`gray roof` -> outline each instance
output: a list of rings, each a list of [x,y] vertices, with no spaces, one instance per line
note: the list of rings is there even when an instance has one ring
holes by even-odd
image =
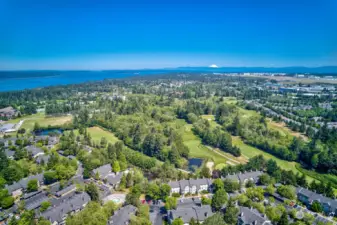
[[[193,186],[197,186],[195,187],[200,188],[201,185],[211,185],[212,183],[210,179],[202,178],[198,178],[200,179],[190,179],[189,182],[191,187]]]
[[[35,162],[39,164],[41,164],[43,161],[45,164],[49,162],[50,156],[51,155],[47,155],[43,154],[44,155],[39,155],[35,158]]]
[[[43,190],[38,190],[38,191],[26,193],[22,196],[22,199],[28,199],[36,195],[41,193],[42,191]]]
[[[126,206],[121,208],[117,211],[115,211],[114,215],[111,217],[110,218],[108,222],[109,225],[113,224],[116,225],[123,225],[128,223],[131,215],[134,215],[137,210],[137,208],[132,205],[128,205]]]
[[[337,208],[337,200],[323,196],[323,195],[316,193],[305,188],[296,188],[296,193],[299,194],[303,195],[307,197],[309,202],[311,203],[315,201],[317,201],[321,203],[322,204],[327,204],[331,207],[331,211],[335,211]]]
[[[35,179],[36,179],[41,183],[43,183],[44,179],[44,178],[43,174],[36,174],[38,175],[33,175],[23,179],[19,181],[12,184],[13,185],[6,186],[6,188],[11,194],[14,190],[15,191],[22,188],[22,189],[26,189],[29,181]]]
[[[253,171],[251,172],[247,172],[238,174],[238,179],[239,177],[240,182],[244,182],[246,180],[253,179],[256,183],[259,179],[259,175],[260,177],[263,173],[260,171]]]
[[[257,210],[248,208],[246,207],[240,207],[240,209],[239,220],[244,223],[242,224],[249,225],[270,225],[272,224],[268,219],[267,217],[260,214]]]
[[[94,175],[98,173],[101,176],[99,177],[105,178],[110,172],[111,174],[112,169],[110,164],[105,164],[107,165],[104,165],[93,170],[93,173]]]
[[[63,189],[56,192],[55,195],[59,197],[63,195],[71,192],[76,191],[76,185],[73,184],[73,185],[68,186]]]
[[[14,157],[15,151],[9,150],[10,149],[5,149],[5,153],[7,157]]]
[[[84,193],[77,194],[63,201],[58,205],[42,213],[41,216],[45,218],[51,222],[51,223],[58,222],[58,223],[62,222],[68,213],[83,209],[86,204],[90,201],[90,197],[86,192],[82,192]]]
[[[25,200],[25,209],[30,210],[35,209],[41,206],[41,203],[49,200],[49,199],[46,192],[42,192],[29,198]]]
[[[43,153],[44,155],[44,151],[40,148],[37,147],[33,145],[29,145],[31,146],[27,146],[26,149],[29,153],[33,155],[33,157],[34,157],[39,154]]]
[[[172,188],[170,189],[175,188],[180,188],[180,186],[179,181],[171,181],[167,184]]]
[[[182,189],[184,189],[187,185],[189,188],[190,184],[189,186],[189,180],[180,180],[179,182],[181,190]]]
[[[172,220],[176,219],[177,218],[181,218],[184,222],[185,223],[189,223],[192,218],[201,222],[205,220],[208,216],[209,217],[213,215],[213,213],[210,206],[208,205],[204,205],[200,207],[199,206],[195,206],[187,208],[181,208],[174,210],[170,210],[168,213],[169,219]]]
[[[114,186],[115,185],[119,184],[123,175],[123,174],[124,173],[120,172],[116,174],[112,173],[114,174],[110,174],[106,177],[107,181],[109,184]]]
[[[4,124],[4,125],[0,127],[0,132],[4,132],[11,129],[14,129],[15,125],[16,124]]]
[[[253,179],[256,183],[259,179],[259,175],[260,176],[264,173],[260,171],[250,171],[252,172],[248,172],[233,174],[227,175],[226,178],[232,180],[237,180],[241,182],[244,182],[246,180]]]

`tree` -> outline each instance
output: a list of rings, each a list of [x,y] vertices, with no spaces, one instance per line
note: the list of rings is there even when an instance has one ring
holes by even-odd
[[[46,171],[44,174],[44,179],[46,184],[50,184],[54,183],[57,179],[57,175],[55,171]]]
[[[41,204],[40,211],[43,212],[47,210],[51,205],[52,204],[48,201],[43,202]]]
[[[34,130],[35,131],[39,131],[41,128],[38,122],[35,122],[34,127],[33,131]]]
[[[165,183],[161,185],[160,188],[160,197],[161,199],[165,199],[169,196],[171,191],[171,187],[167,184],[165,184]]]
[[[204,177],[205,178],[210,178],[210,170],[207,166],[203,166],[200,172],[200,176]]]
[[[321,205],[318,201],[314,201],[311,206],[311,210],[315,212],[322,212],[323,210],[322,206]]]
[[[92,201],[99,201],[100,199],[99,192],[97,186],[96,187],[95,183],[92,182],[90,183],[86,186],[86,191],[89,195],[90,196]]]
[[[11,196],[6,196],[8,197],[4,197],[3,200],[2,198],[0,204],[2,208],[6,209],[10,207],[14,204],[14,198]]]
[[[235,207],[234,203],[235,202],[231,199],[228,204],[226,208],[225,214],[224,215],[224,219],[226,223],[231,224],[237,224],[237,220],[239,212],[239,209]]]
[[[220,210],[222,207],[227,201],[228,196],[225,190],[221,189],[219,190],[213,195],[212,200],[212,204],[211,202],[212,207],[216,210]]]
[[[38,185],[39,187],[38,180],[36,179],[31,179],[33,180],[29,180],[27,186],[28,193],[29,192],[33,192],[38,190]]]
[[[113,164],[112,169],[112,171],[116,173],[120,171],[120,166],[118,161],[116,160],[111,164]]]
[[[295,188],[293,186],[287,185],[283,185],[277,188],[277,192],[282,196],[289,199],[294,200],[296,197]]]
[[[215,192],[221,189],[224,189],[224,182],[219,178],[218,178],[214,180],[213,183],[214,190]]]
[[[226,223],[225,223],[223,215],[220,213],[215,213],[215,214],[209,217],[204,220],[203,225],[226,225]]]
[[[277,223],[277,225],[288,225],[289,223],[288,219],[288,215],[287,212],[283,212],[283,213],[280,219]]]
[[[211,205],[212,201],[213,200],[204,196],[202,196],[201,201],[202,204],[205,205]]]
[[[175,209],[177,206],[177,199],[174,197],[167,197],[165,201],[165,209],[168,210]]]
[[[272,181],[271,177],[267,174],[262,174],[259,178],[259,183],[262,185],[268,185],[272,183]]]
[[[158,185],[154,183],[150,183],[152,184],[149,184],[147,192],[147,194],[150,198],[154,200],[158,200],[160,197],[160,193],[161,195],[160,189]]]
[[[226,191],[231,193],[235,191],[240,189],[240,183],[234,180],[229,179],[225,179],[223,183],[224,183],[224,190],[226,190]]]
[[[177,218],[173,220],[171,225],[184,225],[184,221],[180,218]]]

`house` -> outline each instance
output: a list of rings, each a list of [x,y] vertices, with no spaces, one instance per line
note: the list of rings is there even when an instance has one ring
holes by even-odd
[[[51,155],[40,154],[42,155],[38,155],[35,159],[35,162],[38,164],[47,164],[49,162],[50,156]]]
[[[72,192],[75,192],[76,190],[76,185],[72,184],[72,185],[66,187],[56,192],[55,195],[57,197],[61,197],[66,195]]]
[[[271,220],[270,222],[266,216],[261,214],[256,210],[252,208],[242,207],[240,207],[240,213],[238,217],[238,225],[272,225]]]
[[[9,124],[5,124],[0,127],[0,133],[7,133],[14,132],[15,130],[15,126],[17,125],[13,124],[7,123]]]
[[[130,220],[130,217],[136,213],[137,209],[135,206],[131,205],[126,205],[128,206],[125,206],[116,211],[115,211],[114,215],[109,218],[108,225],[124,225],[129,224]]]
[[[117,172],[119,173],[114,173],[108,174],[105,178],[108,184],[112,186],[115,190],[118,187],[123,176],[123,172]]]
[[[168,213],[168,219],[169,223],[172,223],[175,219],[180,218],[183,220],[184,224],[184,225],[188,225],[192,218],[195,218],[193,219],[202,223],[205,219],[213,215],[213,213],[211,207],[208,205],[204,205],[202,206],[196,206],[185,208],[180,208],[173,210],[169,210]]]
[[[167,184],[171,187],[171,193],[170,193],[171,195],[175,193],[181,194],[180,193],[180,186],[179,181],[171,181]]]
[[[331,215],[329,214],[337,215],[337,200],[326,197],[322,195],[309,190],[305,188],[297,188],[296,191],[299,202],[300,201],[306,205],[308,207],[310,207],[315,201],[321,204],[323,210],[326,214]]]
[[[112,169],[111,164],[108,164],[101,166],[97,168],[92,171],[92,174],[93,178],[94,176],[95,178],[98,173],[99,179],[105,179],[111,172],[112,174]]]
[[[33,158],[35,158],[40,155],[43,155],[44,153],[44,151],[40,148],[37,147],[33,145],[29,145],[31,146],[28,146],[24,149],[26,149],[28,153],[30,153]]]
[[[50,148],[59,143],[59,138],[55,136],[41,135],[37,136],[36,136],[30,140],[33,141],[37,142],[41,141],[47,141],[46,145]]]
[[[18,111],[16,110],[12,107],[8,107],[0,109],[0,117],[5,117],[9,119],[10,119],[18,115]]]
[[[17,197],[21,195],[23,192],[23,190],[27,189],[28,183],[30,180],[37,179],[39,185],[43,184],[44,180],[44,178],[43,174],[38,174],[36,175],[30,176],[19,181],[14,183],[11,185],[5,187],[8,191],[8,192],[12,194],[13,197]]]
[[[23,199],[25,203],[25,209],[27,210],[31,210],[36,209],[40,207],[42,202],[50,201],[49,200],[49,199],[46,192],[42,191],[39,191],[35,193],[30,195],[24,195]]]
[[[190,193],[191,189],[190,191],[190,187],[189,180],[180,180],[179,182],[180,186],[180,190],[182,195],[189,193]]]
[[[82,210],[87,204],[90,200],[91,200],[89,195],[85,192],[82,193],[74,195],[69,198],[65,199],[58,205],[49,209],[44,212],[41,213],[41,216],[45,218],[50,221],[52,225],[65,224],[65,221],[68,214],[78,212]]]
[[[240,184],[244,185],[244,184],[248,182],[249,180],[254,182],[255,184],[258,183],[259,179],[259,177],[264,173],[260,171],[250,171],[248,172],[241,173],[235,174],[231,174],[226,176],[226,179],[228,179],[240,182]]]
[[[12,159],[14,159],[15,151],[9,150],[10,149],[5,149],[5,153],[7,157],[7,158]]]
[[[202,178],[200,179],[191,179],[189,180],[190,188],[190,193],[195,194],[199,193],[203,191],[209,191],[212,184],[212,181],[210,179]]]

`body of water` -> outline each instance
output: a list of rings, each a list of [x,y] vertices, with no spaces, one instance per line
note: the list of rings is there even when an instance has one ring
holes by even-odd
[[[203,163],[203,159],[197,158],[192,158],[188,159],[188,168],[190,171],[194,171],[196,169],[194,168],[199,168],[202,164]]]
[[[29,89],[36,88],[40,88],[49,86],[60,85],[75,84],[90,81],[97,81],[107,79],[115,79],[136,76],[140,76],[162,74],[176,72],[189,72],[206,71],[210,72],[215,70],[211,68],[200,69],[184,68],[180,68],[176,69],[172,69],[134,70],[120,70],[98,71],[21,71],[0,71],[0,92],[9,91]]]
[[[63,85],[81,83],[89,81],[95,81],[107,79],[123,78],[125,77],[147,75],[164,73],[164,71],[147,71],[145,70],[140,72],[136,71],[101,71],[103,72],[95,71],[60,71],[62,72],[54,71],[43,72],[39,71],[35,72],[0,72],[0,92],[8,91],[38,88],[57,85]]]
[[[42,130],[35,132],[35,135],[38,136],[44,136],[52,134],[62,134],[63,132],[63,130],[61,129],[45,129],[43,130]]]

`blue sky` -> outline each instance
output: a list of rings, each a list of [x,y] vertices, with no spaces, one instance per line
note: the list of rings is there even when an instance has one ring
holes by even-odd
[[[337,0],[193,0],[123,0],[119,1],[107,0],[0,0],[0,27],[3,32],[0,36],[0,69],[100,69],[155,68],[185,66],[207,66],[211,64],[222,66],[308,66],[337,65]]]

